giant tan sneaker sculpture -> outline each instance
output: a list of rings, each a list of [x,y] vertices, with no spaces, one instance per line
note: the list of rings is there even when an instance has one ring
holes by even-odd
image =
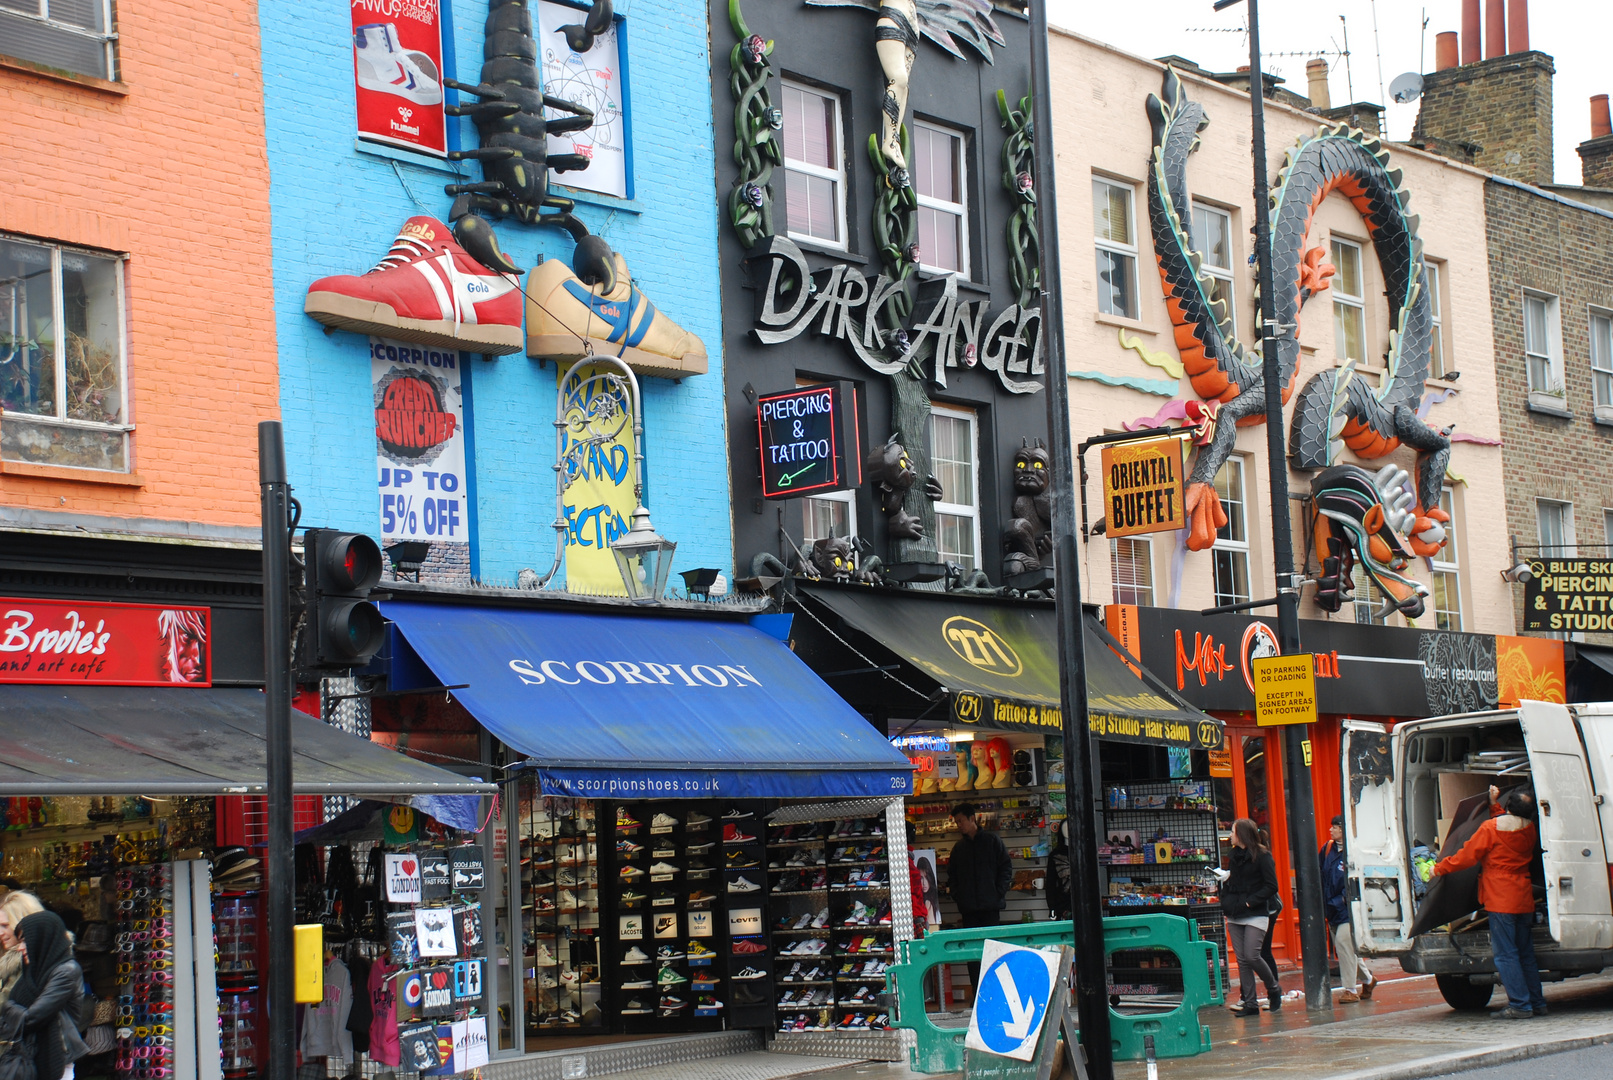
[[[528,277],[526,330],[528,356],[563,361],[577,360],[591,353],[619,357],[637,373],[672,378],[703,374],[708,371],[706,350],[701,340],[663,315],[633,283],[623,256],[614,254],[615,280],[610,290],[587,286],[560,260],[548,259],[533,269]]]

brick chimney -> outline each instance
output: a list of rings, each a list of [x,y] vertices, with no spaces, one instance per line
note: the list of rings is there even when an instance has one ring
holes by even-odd
[[[1308,82],[1308,92],[1312,107],[1325,111],[1331,108],[1330,93],[1328,81],[1328,62],[1319,56],[1308,61],[1306,67]]]
[[[1588,188],[1613,190],[1613,119],[1610,115],[1609,95],[1603,94],[1591,97],[1591,138],[1577,147],[1582,163],[1582,185]]]
[[[1527,184],[1554,183],[1552,101],[1553,58],[1540,51],[1528,51],[1490,57],[1425,74],[1419,114],[1409,142],[1415,146]],[[1460,44],[1463,60],[1477,53],[1476,44],[1467,34],[1469,22],[1476,22],[1477,0],[1464,4],[1464,37]]]

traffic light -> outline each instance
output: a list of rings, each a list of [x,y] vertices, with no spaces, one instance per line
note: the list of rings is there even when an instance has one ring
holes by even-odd
[[[367,599],[372,589],[380,582],[383,564],[379,546],[367,535],[311,528],[304,533],[306,616],[303,632],[305,669],[346,669],[367,664],[384,642],[384,620],[378,608]]]

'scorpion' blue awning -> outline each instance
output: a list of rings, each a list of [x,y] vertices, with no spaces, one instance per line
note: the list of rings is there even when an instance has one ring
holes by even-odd
[[[469,684],[453,694],[491,733],[533,761],[546,794],[596,798],[835,798],[909,794],[912,784],[911,763],[778,640],[744,623],[703,619],[461,607],[398,601],[381,608],[443,685]]]

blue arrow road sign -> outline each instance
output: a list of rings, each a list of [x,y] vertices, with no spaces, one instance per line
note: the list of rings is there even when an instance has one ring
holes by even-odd
[[[1013,1055],[1027,1047],[1038,1034],[1052,996],[1054,977],[1046,955],[1036,950],[1016,948],[1003,953],[982,970],[974,1013],[979,1037],[985,1048],[996,1054]]]

